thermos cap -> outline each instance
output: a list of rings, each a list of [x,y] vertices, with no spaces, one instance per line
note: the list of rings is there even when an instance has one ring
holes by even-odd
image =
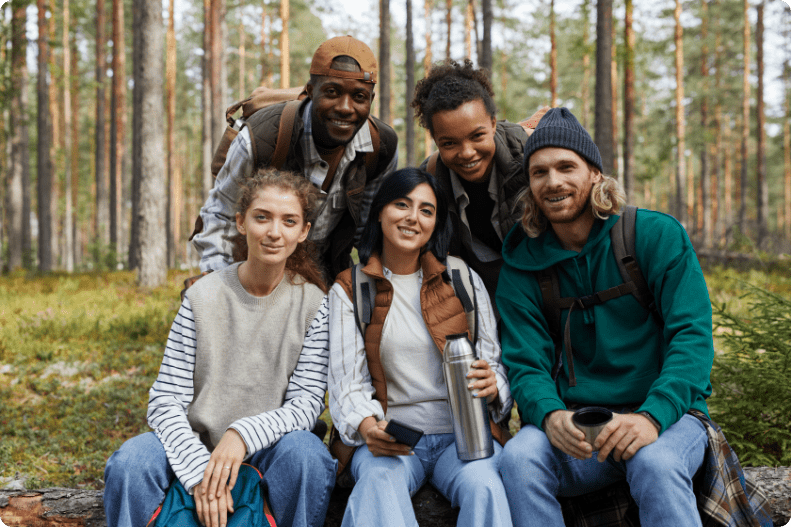
[[[460,338],[464,338],[467,337],[467,333],[466,332],[464,333],[460,333],[448,335],[445,336],[446,340],[456,339]]]

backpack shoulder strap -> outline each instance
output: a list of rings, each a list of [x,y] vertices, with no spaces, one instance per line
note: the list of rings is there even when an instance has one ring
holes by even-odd
[[[279,170],[285,162],[290,147],[294,124],[298,108],[302,101],[298,100],[293,100],[286,103],[281,115],[275,148],[269,165]]]
[[[379,163],[380,141],[381,141],[378,128],[374,120],[369,116],[368,120],[373,150],[372,152],[367,152],[365,155],[365,159],[366,175],[368,180],[372,179],[375,176],[377,167]]]
[[[370,324],[374,305],[376,292],[375,279],[362,272],[363,265],[358,263],[353,266],[351,275],[353,296],[352,301],[356,323],[361,336],[364,338],[368,324]]]
[[[468,324],[473,346],[477,345],[478,336],[477,305],[477,300],[472,280],[471,272],[469,267],[462,259],[452,256],[448,256],[445,263],[448,275],[457,297],[460,301],[464,309]]]
[[[637,207],[627,204],[622,214],[610,232],[612,248],[622,278],[624,283],[633,282],[635,286],[632,293],[640,305],[658,317],[659,313],[653,296],[641,270],[636,256],[635,243],[635,228]]]
[[[549,333],[555,347],[555,359],[551,374],[553,379],[556,379],[563,364],[562,351],[561,315],[563,309],[569,309],[575,299],[571,297],[564,298],[560,296],[560,292],[558,275],[556,267],[553,265],[548,268],[537,271],[536,273],[543,300],[542,307],[542,312],[547,323]]]

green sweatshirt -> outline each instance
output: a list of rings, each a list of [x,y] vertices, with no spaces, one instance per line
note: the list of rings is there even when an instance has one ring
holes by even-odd
[[[585,310],[573,310],[571,326],[571,337],[577,386],[568,386],[568,365],[564,363],[556,384],[551,378],[555,349],[542,310],[543,300],[534,272],[557,264],[561,297],[582,297],[623,283],[611,246],[609,231],[619,217],[596,221],[581,253],[563,249],[551,228],[533,239],[527,237],[519,224],[510,230],[503,247],[504,263],[499,280],[496,298],[501,317],[502,360],[508,368],[511,391],[525,421],[541,427],[545,415],[552,411],[566,408],[566,402],[594,405],[639,405],[638,411],[647,411],[658,420],[663,431],[676,422],[692,407],[707,413],[706,399],[711,393],[710,374],[713,358],[711,304],[702,271],[686,232],[675,219],[662,213],[642,209],[637,212],[635,232],[637,260],[655,299],[664,322],[663,326],[629,294]],[[565,326],[568,310],[563,310],[561,328]]]

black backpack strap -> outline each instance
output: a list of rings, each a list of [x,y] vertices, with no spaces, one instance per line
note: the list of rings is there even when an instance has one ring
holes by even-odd
[[[637,207],[629,205],[624,208],[623,213],[610,231],[611,243],[618,267],[624,283],[633,283],[634,287],[631,292],[640,305],[649,311],[661,322],[661,317],[656,306],[655,299],[643,275],[636,257],[635,240],[635,228]]]
[[[353,296],[352,301],[356,323],[362,337],[364,338],[366,329],[371,320],[375,300],[376,290],[375,279],[362,272],[363,265],[358,263],[353,266],[351,275]]]
[[[560,297],[559,282],[555,265],[537,272],[538,281],[543,300],[542,311],[548,326],[548,330],[555,347],[555,354],[554,363],[551,373],[552,379],[556,381],[563,364],[563,339],[561,333],[561,315],[563,309],[570,309],[576,299],[572,297]],[[567,346],[567,361],[569,365],[569,371],[570,385],[572,381],[576,384],[573,367],[573,361],[569,355],[570,349],[570,341]]]
[[[462,259],[452,256],[448,256],[445,262],[447,275],[454,289],[455,294],[460,301],[464,309],[468,324],[468,328],[472,339],[473,349],[477,345],[478,335],[478,330],[477,309],[478,311],[477,299],[472,281],[472,277],[469,266]]]

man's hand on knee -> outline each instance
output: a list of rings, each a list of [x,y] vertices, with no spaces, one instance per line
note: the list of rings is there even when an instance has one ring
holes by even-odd
[[[614,413],[612,421],[603,429],[594,442],[594,447],[599,450],[598,461],[603,462],[612,451],[615,461],[629,460],[643,447],[656,441],[658,437],[658,432],[655,426],[645,416],[637,414],[620,414]]]
[[[572,418],[573,412],[566,410],[557,410],[550,413],[545,417],[543,425],[544,430],[551,444],[565,453],[581,460],[590,458],[592,454],[592,446],[585,441],[583,432],[578,429],[573,423]]]

